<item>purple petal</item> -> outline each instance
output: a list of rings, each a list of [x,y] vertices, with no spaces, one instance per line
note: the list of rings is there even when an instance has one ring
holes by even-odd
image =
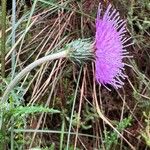
[[[103,85],[110,84],[117,89],[117,88],[121,88],[123,84],[124,84],[122,80],[126,77],[123,72],[124,68],[124,64],[122,60],[123,58],[127,56],[127,52],[124,48],[129,45],[123,45],[129,39],[124,37],[124,34],[126,31],[125,21],[121,20],[119,14],[116,10],[117,9],[112,9],[112,5],[109,5],[102,19],[100,15],[101,11],[99,6],[99,8],[97,17],[96,22],[96,61],[95,65],[96,69],[96,80]]]

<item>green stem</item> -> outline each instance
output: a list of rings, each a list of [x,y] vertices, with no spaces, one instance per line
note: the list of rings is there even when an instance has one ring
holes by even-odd
[[[14,44],[15,46],[16,31],[15,32],[16,28],[15,29],[16,25],[16,0],[12,0],[12,48]],[[11,62],[11,75],[12,73],[11,79],[13,79],[15,75],[16,63],[15,64],[16,60],[16,50],[14,49],[13,53],[12,51]],[[11,134],[10,138],[11,144],[10,149],[13,150],[14,150],[14,117],[12,114],[11,121],[11,128],[10,130]],[[11,104],[11,109],[15,108],[14,107],[14,101],[12,101]]]
[[[4,79],[5,75],[5,50],[6,36],[6,1],[8,0],[2,0],[2,11],[1,24],[2,28],[1,26],[2,30],[1,45],[1,74]]]
[[[6,99],[7,101],[9,95],[11,91],[18,82],[29,72],[37,66],[48,61],[56,59],[61,58],[67,57],[68,52],[69,51],[66,50],[56,53],[46,56],[43,57],[35,61],[22,70],[10,83],[7,87],[7,88],[4,92],[2,99],[2,103],[6,102]]]

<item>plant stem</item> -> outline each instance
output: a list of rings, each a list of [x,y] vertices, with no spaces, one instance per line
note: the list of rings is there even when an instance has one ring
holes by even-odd
[[[16,0],[12,0],[12,48],[14,44],[15,46],[16,31],[15,32],[16,28]],[[16,63],[16,50],[14,49],[13,53],[12,51],[11,60],[11,75],[12,73],[11,79],[13,79],[15,75]],[[11,130],[10,128],[11,135],[10,139],[11,143],[10,149],[13,150],[14,150],[14,117],[12,114],[11,121]],[[12,103],[11,105],[12,109],[11,107],[12,110],[14,107],[14,101],[10,102]]]
[[[37,66],[48,61],[53,60],[60,58],[68,57],[67,56],[68,52],[69,51],[66,50],[56,53],[46,56],[43,57],[35,61],[22,70],[10,83],[7,87],[7,88],[4,93],[2,99],[2,103],[4,103],[8,98],[9,94],[16,84],[29,72]]]
[[[16,0],[12,0],[12,48],[14,44],[15,46],[15,44],[16,32],[15,34],[16,30],[15,32],[16,28]],[[12,80],[14,78],[16,66],[15,64],[16,62],[16,50],[14,49],[11,56],[11,66]]]
[[[6,1],[8,0],[2,0],[2,11],[1,24],[2,28],[1,26],[2,30],[1,45],[1,74],[4,79],[5,75],[5,48],[6,34]]]

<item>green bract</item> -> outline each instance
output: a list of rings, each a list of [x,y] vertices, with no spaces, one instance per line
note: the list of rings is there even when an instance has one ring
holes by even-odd
[[[92,42],[91,43],[89,39],[79,39],[74,41],[73,41],[68,44],[66,44],[65,49],[68,50],[68,56],[71,61],[76,64],[76,63],[79,64],[84,64],[88,62],[89,60],[93,60],[94,58],[94,50]]]

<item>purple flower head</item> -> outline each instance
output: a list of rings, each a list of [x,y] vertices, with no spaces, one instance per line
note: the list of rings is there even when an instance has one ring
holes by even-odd
[[[112,5],[109,5],[106,11],[103,16],[102,18],[101,15],[101,9],[99,6],[96,22],[96,61],[95,65],[96,71],[96,78],[97,82],[102,84],[104,85],[108,84],[112,85],[115,89],[121,88],[123,84],[122,79],[125,79],[126,75],[123,73],[124,67],[123,59],[124,57],[128,57],[128,53],[124,48],[132,44],[124,45],[130,38],[125,38],[126,27],[125,23],[126,22],[121,19],[120,18],[119,13],[115,10],[117,9],[112,9]]]

